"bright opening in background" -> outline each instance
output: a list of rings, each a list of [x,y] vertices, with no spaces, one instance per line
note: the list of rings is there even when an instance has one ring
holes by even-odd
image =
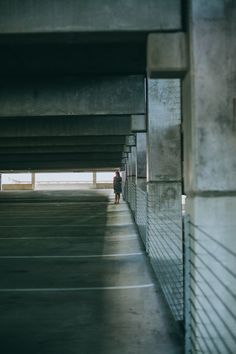
[[[2,190],[27,190],[25,189],[33,190],[31,189],[40,190],[57,190],[80,189],[90,189],[94,188],[101,189],[111,189],[114,173],[115,172],[89,172],[47,173],[22,173],[2,174]]]

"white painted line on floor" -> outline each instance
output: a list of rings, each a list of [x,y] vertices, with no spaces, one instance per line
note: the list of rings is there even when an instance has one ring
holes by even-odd
[[[31,225],[0,225],[0,228],[14,228],[21,227],[25,228],[36,227],[48,227],[46,228],[53,227],[57,228],[60,227],[77,227],[75,226],[84,227],[94,227],[94,225],[88,224],[58,224],[54,225],[50,224],[46,225],[37,224],[33,224]],[[123,226],[131,226],[135,225],[133,223],[123,224],[119,223],[113,224],[104,224],[100,223],[102,224],[96,224],[96,227],[102,227],[107,228],[105,227]]]
[[[94,255],[46,255],[30,256],[32,255],[14,256],[0,256],[0,259],[39,259],[62,258],[77,258],[81,259],[86,258],[97,258],[116,257],[122,257],[137,256],[144,255],[144,253],[142,252],[138,252],[136,253],[130,253],[118,254],[114,254]]]
[[[97,287],[83,287],[63,288],[19,288],[13,289],[15,288],[10,288],[0,289],[0,293],[15,292],[72,292],[87,291],[108,290],[124,290],[135,289],[150,288],[154,286],[154,283],[148,283],[150,284],[137,285],[117,286]]]
[[[91,236],[49,236],[29,237],[0,237],[0,241],[3,240],[38,240],[57,239],[82,239],[80,240],[87,239],[91,239],[94,241],[104,240],[107,241],[121,241],[126,240],[137,239],[138,241],[138,237],[135,233],[133,236],[107,236],[103,237],[101,236],[97,237]]]

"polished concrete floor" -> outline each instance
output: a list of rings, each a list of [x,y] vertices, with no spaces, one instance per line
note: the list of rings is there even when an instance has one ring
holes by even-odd
[[[127,205],[123,202],[119,205],[114,205],[110,193],[102,191],[59,191],[53,192],[0,192],[0,354],[20,353],[29,354],[177,354],[183,353],[181,334],[170,315],[154,277]]]

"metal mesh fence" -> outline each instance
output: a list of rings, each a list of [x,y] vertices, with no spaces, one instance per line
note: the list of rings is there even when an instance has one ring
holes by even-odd
[[[145,246],[146,246],[146,235],[147,215],[147,192],[138,187],[136,187],[136,223],[138,227],[139,231]]]
[[[188,215],[185,218],[185,302],[185,331],[186,335],[185,342],[185,353],[231,354],[236,353],[236,272],[233,266],[236,260],[236,252],[228,248],[223,244],[224,240],[219,241],[216,236],[211,235],[200,227],[194,224],[190,221]]]
[[[128,202],[128,184],[127,180],[123,180],[122,183],[122,196],[125,201]]]
[[[179,216],[176,212],[168,210],[161,212],[162,211],[155,212],[149,205],[149,197],[148,199],[148,206],[147,227],[148,231],[147,246],[151,262],[160,284],[163,292],[171,310],[175,320],[179,321],[183,320],[183,261],[182,238],[182,226],[179,220]]]
[[[135,181],[131,178],[133,177],[128,177],[127,182],[127,201],[134,216],[135,218],[136,208],[136,186]]]

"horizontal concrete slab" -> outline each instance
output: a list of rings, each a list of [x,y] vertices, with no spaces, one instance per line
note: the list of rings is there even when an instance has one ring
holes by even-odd
[[[64,171],[73,172],[79,172],[96,170],[103,169],[118,169],[121,165],[121,160],[111,160],[95,161],[97,160],[89,161],[79,161],[81,162],[76,161],[59,161],[55,162],[51,161],[50,162],[46,161],[34,162],[36,161],[20,162],[0,162],[0,173],[7,173],[17,171],[22,173],[26,171],[45,172],[66,172]]]
[[[52,162],[73,161],[81,162],[86,161],[95,161],[118,160],[122,158],[122,152],[113,152],[107,151],[109,152],[98,152],[76,153],[63,153],[59,154],[55,153],[45,153],[47,154],[40,153],[32,155],[33,154],[0,154],[0,164],[6,161],[11,162],[29,162],[33,161],[38,162],[47,162],[54,161]]]
[[[87,145],[69,146],[65,146],[61,145],[63,146],[35,146],[28,148],[30,147],[2,147],[0,151],[0,155],[7,154],[35,154],[40,153],[44,154],[51,153],[79,153],[98,152],[102,152],[106,153],[108,150],[108,146],[106,145]],[[123,145],[120,145],[116,144],[118,145],[109,145],[109,152],[121,152],[123,151],[126,152],[128,148]]]
[[[64,0],[50,1],[46,3],[37,1],[23,0],[20,3],[16,0],[0,1],[0,33],[35,33],[70,32],[74,33],[83,32],[92,32],[143,31],[147,32],[161,30],[179,30],[181,27],[181,0],[146,0],[145,2],[138,0],[132,0],[128,2],[124,0],[117,1],[103,0],[102,7],[100,1],[89,0],[85,1],[68,0],[65,6]]]
[[[53,136],[49,137],[42,136],[30,137],[10,137],[6,138],[1,136],[0,143],[0,147],[11,147],[9,148],[18,147],[29,147],[52,146],[50,147],[59,146],[77,146],[77,145],[81,146],[104,145],[113,145],[118,144],[116,145],[126,144],[126,136],[116,135],[108,136],[110,135],[105,135],[101,136],[86,136],[54,137]]]
[[[86,35],[86,43],[74,43],[75,36],[69,34],[66,36],[61,33],[56,35],[49,34],[40,36],[38,33],[33,39],[30,35],[10,36],[0,36],[0,75],[5,76],[19,76],[24,80],[26,76],[33,75],[48,76],[57,75],[72,75],[76,76],[81,75],[132,75],[141,74],[145,75],[146,67],[146,35],[142,35],[138,43],[135,38],[127,40],[128,34],[122,35],[118,44],[114,38],[114,34],[104,43],[88,43],[89,40]],[[97,37],[100,34],[93,34]],[[70,37],[67,41],[65,37]]]
[[[128,135],[131,131],[131,117],[127,115],[116,116],[112,115],[103,116],[99,115],[100,116],[78,116],[62,117],[58,116],[40,117],[5,118],[0,118],[0,137],[20,137],[45,136],[49,137],[66,136],[89,136],[96,135],[94,136],[109,135]]]
[[[134,76],[117,76],[77,77],[73,76],[65,77],[53,77],[41,78],[37,77],[29,78],[24,78],[24,82],[20,79],[16,80],[9,77],[1,81],[0,100],[0,116],[36,116],[77,115],[135,114],[144,114],[145,110],[144,75],[138,75]]]

